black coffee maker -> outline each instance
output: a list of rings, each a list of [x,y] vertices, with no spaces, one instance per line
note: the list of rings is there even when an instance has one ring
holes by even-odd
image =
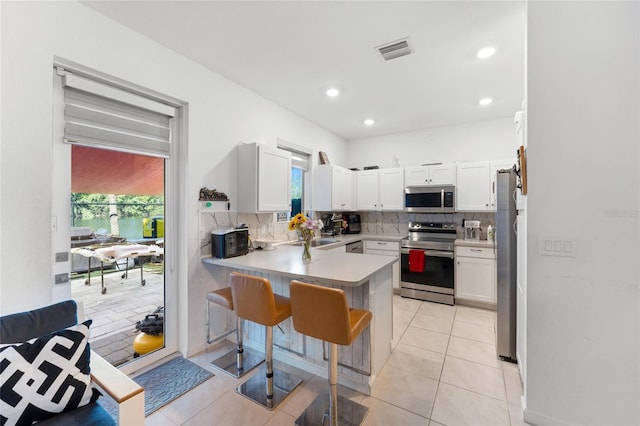
[[[343,214],[342,217],[343,222],[342,227],[343,231],[342,232],[346,234],[357,234],[361,232],[361,219],[359,214],[349,213],[351,214]]]
[[[323,226],[321,233],[325,235],[330,235],[332,236],[341,234],[343,219],[341,215],[331,214],[322,214],[321,219]]]

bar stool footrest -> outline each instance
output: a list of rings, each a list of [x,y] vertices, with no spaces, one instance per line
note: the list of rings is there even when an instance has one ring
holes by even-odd
[[[268,409],[272,410],[287,397],[289,393],[299,385],[303,381],[299,377],[275,368],[273,370],[273,398],[270,400],[267,399],[266,388],[266,365],[263,365],[257,373],[251,378],[236,388],[236,392],[259,404]]]
[[[243,368],[239,370],[237,367],[237,349],[234,347],[233,349],[211,362],[211,364],[233,377],[236,378],[240,378],[251,370],[265,361],[265,354],[254,349],[246,347],[243,348]]]
[[[295,421],[296,426],[330,426],[329,415],[329,393],[321,393],[314,400],[302,413]],[[338,395],[338,425],[358,426],[362,424],[368,412],[368,407]]]

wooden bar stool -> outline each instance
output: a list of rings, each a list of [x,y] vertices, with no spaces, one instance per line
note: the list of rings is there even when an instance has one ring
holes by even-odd
[[[269,280],[236,272],[232,272],[229,277],[236,316],[265,326],[265,368],[237,388],[237,392],[271,410],[277,406],[302,380],[294,375],[273,368],[273,327],[291,316],[291,304],[289,298],[274,294]]]
[[[237,340],[236,348],[213,360],[212,364],[234,377],[239,378],[264,361],[264,356],[260,353],[250,348],[244,348],[243,343],[242,319],[236,316],[236,329],[228,331],[212,340],[210,336],[210,308],[212,302],[233,312],[234,308],[231,287],[227,287],[207,293],[207,343],[210,344],[218,341],[235,331]]]
[[[337,345],[350,345],[371,322],[372,316],[371,311],[349,308],[344,290],[325,287],[291,280],[290,287],[290,295],[294,328],[301,333],[330,343],[328,366],[328,378],[330,389],[327,402],[327,395],[319,395],[296,420],[295,424],[300,426],[317,425],[323,425],[326,416],[329,420],[329,425],[334,426],[339,424],[360,425],[368,412],[368,408],[338,395],[337,388]]]

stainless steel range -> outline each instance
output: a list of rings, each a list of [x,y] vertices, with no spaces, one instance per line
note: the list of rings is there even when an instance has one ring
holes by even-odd
[[[401,241],[401,296],[405,297],[454,305],[454,242],[456,238],[456,223],[451,223],[409,222],[409,236]]]

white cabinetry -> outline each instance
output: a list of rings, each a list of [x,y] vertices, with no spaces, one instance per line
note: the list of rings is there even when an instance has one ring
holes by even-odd
[[[238,146],[237,157],[238,162],[237,173],[238,195],[237,208],[238,212],[260,212],[289,211],[291,200],[290,186],[291,178],[291,160],[290,153],[269,145],[252,143]]]
[[[438,165],[407,167],[405,169],[405,186],[420,185],[456,185],[456,164],[440,164]]]
[[[456,261],[455,270],[455,295],[456,299],[465,300],[487,304],[495,305],[497,300],[496,283],[496,260],[495,253],[493,248],[456,246],[455,251],[455,257]]]
[[[318,165],[314,171],[313,186],[313,209],[319,211],[330,211],[334,210],[338,211],[351,210],[354,208],[353,198],[354,175],[352,171],[343,167],[325,164],[326,165]]]
[[[396,257],[398,260],[400,255],[400,243],[392,241],[366,240],[364,242],[364,253],[368,254],[390,256]],[[400,271],[399,260],[393,264],[393,286],[394,292],[399,293],[400,289],[399,283],[400,281]]]
[[[458,163],[457,170],[456,205],[456,211],[495,211],[496,207],[496,176],[497,170],[510,168],[514,165],[514,160],[502,160],[498,161]]]
[[[490,179],[490,162],[469,162],[458,164],[457,169],[456,206],[456,211],[485,211],[490,210],[491,182]]]
[[[356,210],[402,210],[404,203],[403,195],[404,187],[404,169],[400,168],[390,168],[388,169],[379,169],[360,171],[356,173],[357,187],[356,191],[357,195]]]
[[[377,210],[378,202],[378,170],[366,170],[356,172],[356,181],[357,185],[356,194],[356,210]]]

